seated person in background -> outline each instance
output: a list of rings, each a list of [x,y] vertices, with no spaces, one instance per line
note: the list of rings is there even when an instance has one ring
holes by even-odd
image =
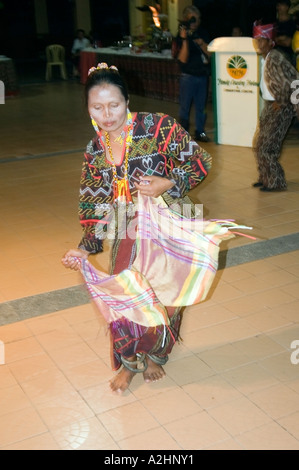
[[[85,35],[85,31],[82,29],[78,29],[77,32],[77,36],[73,43],[71,53],[73,65],[73,74],[76,78],[80,76],[79,66],[80,60],[80,51],[90,46],[90,41]]]
[[[291,4],[290,0],[279,0],[276,2],[277,20],[275,26],[276,33],[275,36],[276,49],[283,53],[288,60],[295,66],[295,56],[292,47],[292,40],[294,35],[296,31],[296,22],[294,21],[289,13],[289,9]]]

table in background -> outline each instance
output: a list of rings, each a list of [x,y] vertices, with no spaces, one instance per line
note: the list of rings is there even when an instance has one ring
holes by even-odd
[[[0,57],[0,80],[4,83],[5,89],[5,96],[13,96],[17,94],[19,90],[18,89],[18,82],[14,63],[12,59],[5,57]]]
[[[80,67],[81,83],[85,84],[87,77],[89,68],[96,65],[100,62],[105,62],[109,65],[115,65],[126,81],[130,93],[157,99],[179,102],[179,81],[180,71],[178,62],[170,56],[157,53],[137,53],[133,54],[119,50],[115,50],[111,48],[103,48],[95,49],[89,48],[82,51],[80,55]]]

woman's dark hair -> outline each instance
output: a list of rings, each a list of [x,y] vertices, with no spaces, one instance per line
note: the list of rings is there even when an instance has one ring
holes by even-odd
[[[88,106],[88,98],[90,90],[94,87],[104,84],[109,84],[118,87],[121,93],[125,99],[125,101],[129,101],[129,96],[126,84],[124,80],[120,75],[118,71],[110,68],[104,68],[100,69],[97,69],[90,73],[87,79],[85,86],[85,102]]]

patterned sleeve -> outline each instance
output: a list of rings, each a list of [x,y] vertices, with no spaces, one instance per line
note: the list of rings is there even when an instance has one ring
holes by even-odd
[[[189,191],[202,181],[207,176],[212,164],[212,160],[210,154],[198,145],[192,138],[188,132],[183,129],[183,127],[172,118],[167,115],[169,133],[164,135],[162,144],[159,145],[162,147],[162,154],[165,155],[167,162],[167,177],[176,184],[171,189],[167,191],[169,195],[175,198],[184,197],[188,191]]]
[[[270,52],[266,62],[265,73],[265,79],[270,92],[277,102],[277,103],[285,106],[289,104],[291,100],[291,96],[294,91],[292,84],[299,79],[299,74],[293,65],[285,58],[283,54],[273,48]],[[296,103],[293,103],[295,108]]]
[[[83,164],[80,183],[79,208],[79,218],[83,231],[83,236],[78,246],[83,249],[91,253],[103,252],[103,244],[102,240],[96,237],[96,225],[101,222],[96,215],[96,205],[100,203],[101,199],[98,195],[101,184],[101,177],[99,176],[95,177],[92,173],[92,168],[89,162],[88,154],[85,154],[85,158]]]

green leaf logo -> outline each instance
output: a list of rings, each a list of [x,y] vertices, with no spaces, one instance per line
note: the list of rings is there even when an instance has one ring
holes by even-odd
[[[228,59],[226,67],[228,72],[231,77],[238,80],[239,79],[243,78],[247,71],[247,65],[246,61],[243,57],[238,55],[234,55]]]

